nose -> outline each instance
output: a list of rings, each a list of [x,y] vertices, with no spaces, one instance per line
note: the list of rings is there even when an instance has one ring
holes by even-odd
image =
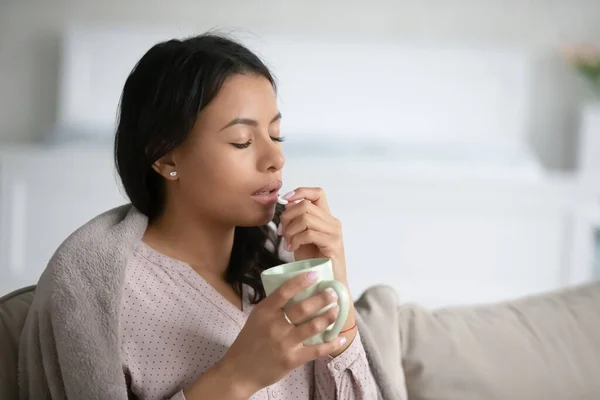
[[[275,172],[280,170],[284,167],[285,159],[281,148],[281,144],[274,142],[269,138],[264,141],[263,150],[261,155],[259,159],[259,170],[266,172]]]

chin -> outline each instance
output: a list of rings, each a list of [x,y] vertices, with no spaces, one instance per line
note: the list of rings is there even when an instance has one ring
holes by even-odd
[[[257,226],[262,226],[266,225],[273,220],[275,213],[275,206],[266,208],[259,212],[255,212],[251,215],[247,214],[244,218],[240,219],[243,221],[235,225],[240,226],[250,227]]]

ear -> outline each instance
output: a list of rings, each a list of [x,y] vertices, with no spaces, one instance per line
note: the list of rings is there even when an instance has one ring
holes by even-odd
[[[176,180],[178,179],[176,167],[171,154],[170,153],[157,160],[154,164],[153,162],[152,168],[159,174],[168,180]]]

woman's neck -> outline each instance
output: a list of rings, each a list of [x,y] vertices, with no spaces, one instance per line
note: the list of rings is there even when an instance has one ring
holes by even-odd
[[[192,217],[180,207],[172,207],[150,222],[142,240],[158,251],[172,258],[180,260],[190,265],[195,270],[203,275],[208,274],[214,277],[224,277],[230,258],[233,245],[235,227],[221,225],[196,217]]]

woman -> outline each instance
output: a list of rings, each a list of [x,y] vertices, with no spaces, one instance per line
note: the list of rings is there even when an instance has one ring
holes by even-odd
[[[303,346],[302,341],[323,330],[336,319],[336,307],[305,324],[296,324],[335,300],[335,293],[326,292],[304,300],[284,314],[282,308],[288,300],[317,278],[311,275],[300,275],[266,298],[260,279],[262,270],[284,262],[277,251],[282,247],[297,259],[327,257],[333,260],[336,279],[347,285],[341,225],[330,213],[322,189],[301,187],[285,196],[291,202],[285,208],[277,205],[277,194],[281,188],[284,159],[281,148],[280,123],[274,80],[266,66],[245,47],[228,39],[211,35],[204,35],[181,41],[173,40],[156,45],[143,56],[126,81],[120,105],[120,115],[115,142],[115,159],[122,184],[135,210],[147,217],[147,225],[129,256],[123,258],[124,266],[118,310],[119,353],[129,398],[150,399],[375,399],[378,393],[357,330],[353,308],[338,340],[314,346]],[[20,358],[26,382],[31,379],[29,356]],[[42,320],[43,313],[34,306],[36,316]],[[88,368],[82,358],[80,368]],[[277,228],[268,228],[272,220]]]

